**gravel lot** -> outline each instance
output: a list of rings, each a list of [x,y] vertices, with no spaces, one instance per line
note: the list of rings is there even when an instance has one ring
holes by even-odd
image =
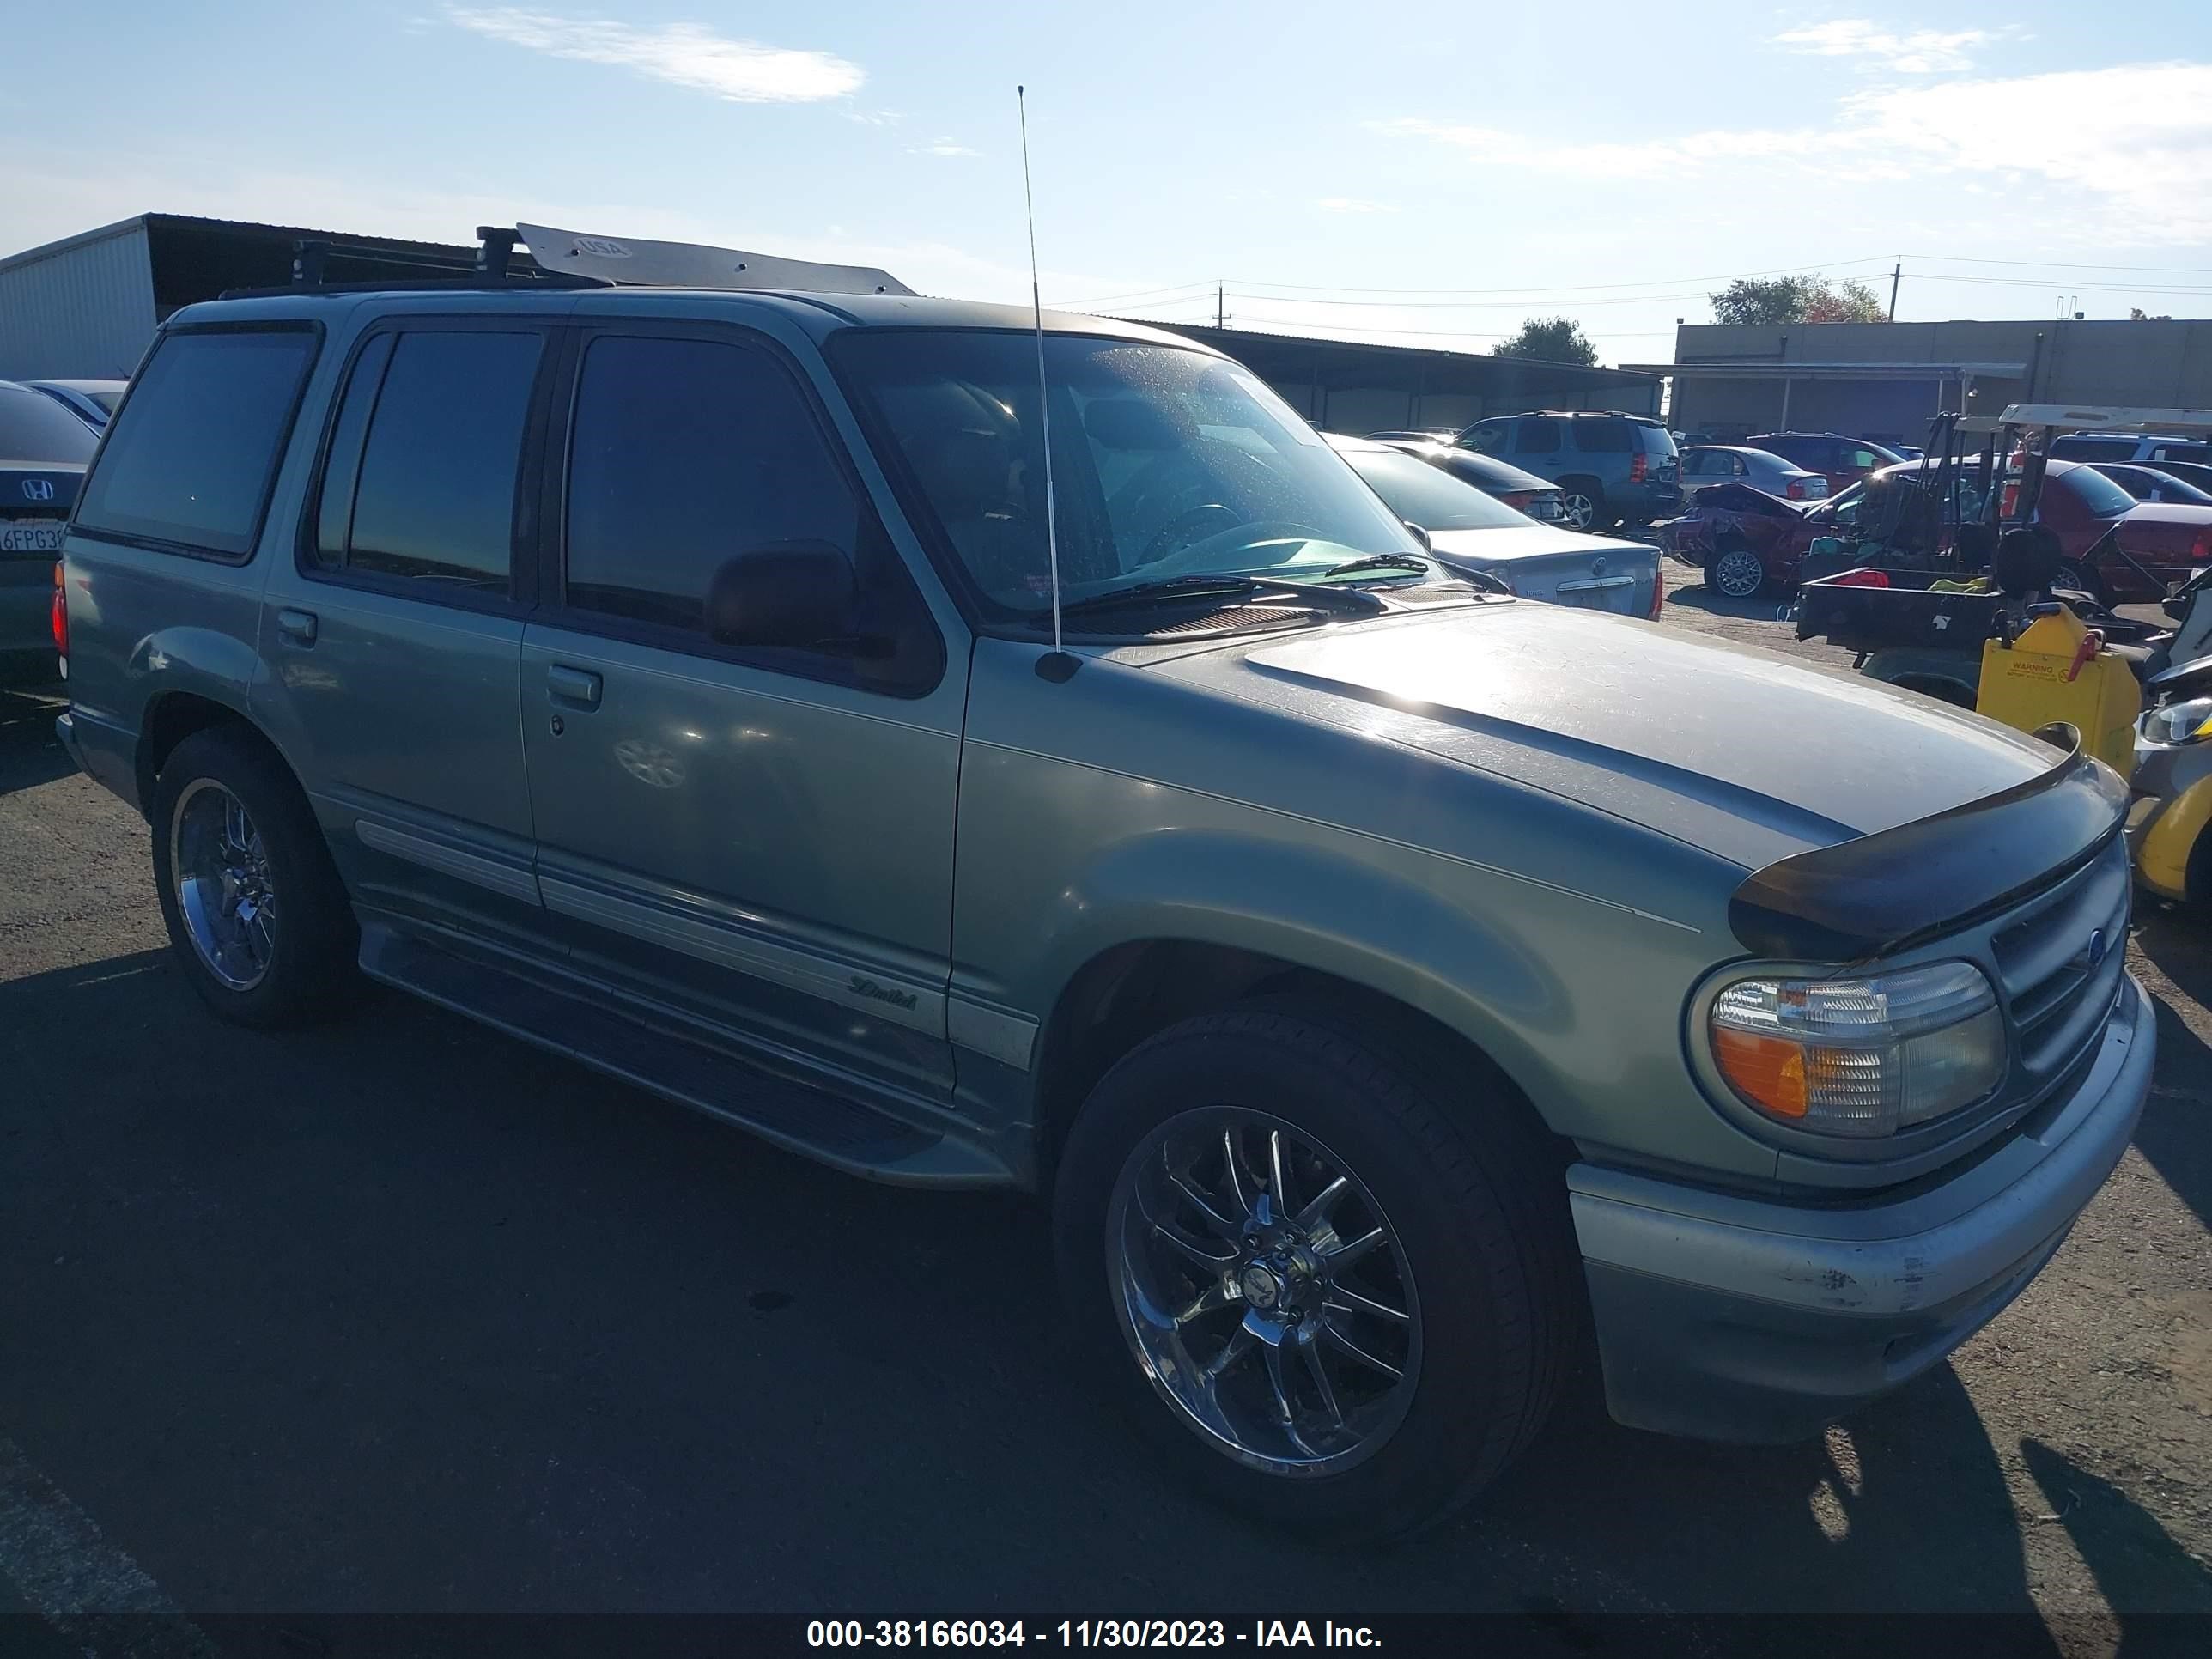
[[[1186,1500],[1096,1407],[1060,1330],[1041,1217],[1022,1201],[910,1193],[852,1182],[420,1004],[368,990],[353,1019],[307,1036],[260,1036],[216,1026],[166,962],[139,821],[72,769],[51,738],[52,700],[0,693],[0,1606],[42,1603],[40,1543],[21,1519],[65,1504],[143,1584],[196,1613],[284,1610],[302,1630],[340,1610],[753,1610],[1044,1614],[1521,1609],[1559,1625],[1602,1611],[1970,1610],[2027,1613],[2045,1650],[2135,1652],[2160,1631],[2135,1616],[2212,1607],[2212,927],[2146,907],[2130,957],[2160,1004],[2158,1083],[2136,1145],[2038,1284],[1950,1364],[1809,1446],[1757,1451],[1681,1444],[1616,1429],[1585,1395],[1480,1512],[1401,1550],[1356,1556],[1298,1550]],[[1675,623],[1796,651],[1770,605],[1723,612],[1684,567],[1669,565]]]

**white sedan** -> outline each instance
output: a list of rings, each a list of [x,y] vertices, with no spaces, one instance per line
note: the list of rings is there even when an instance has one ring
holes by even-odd
[[[1793,501],[1820,501],[1827,496],[1830,485],[1826,475],[1808,471],[1771,452],[1748,447],[1708,445],[1686,447],[1681,451],[1681,484],[1686,506],[1697,489],[1726,483],[1741,483],[1770,495]]]

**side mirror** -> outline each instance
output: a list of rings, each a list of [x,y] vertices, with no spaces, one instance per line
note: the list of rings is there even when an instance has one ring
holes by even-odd
[[[710,580],[706,605],[706,630],[717,643],[732,646],[809,647],[831,641],[849,641],[854,628],[857,588],[853,561],[844,550],[822,540],[796,540],[764,544],[747,550],[724,562]]]
[[[1420,546],[1424,552],[1432,551],[1432,542],[1430,535],[1424,526],[1408,520],[1403,522],[1405,527]]]

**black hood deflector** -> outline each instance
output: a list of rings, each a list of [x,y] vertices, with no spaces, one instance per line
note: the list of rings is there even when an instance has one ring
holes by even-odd
[[[2082,750],[2079,732],[2056,726],[2039,733],[2069,750],[2053,768],[2004,791],[1898,827],[1784,859],[1754,873],[1736,890],[1729,906],[1730,928],[1746,949],[1762,957],[1820,963],[1856,963],[1883,956],[2008,908],[2093,859],[2122,829],[2128,806],[2128,787],[2113,771]]]

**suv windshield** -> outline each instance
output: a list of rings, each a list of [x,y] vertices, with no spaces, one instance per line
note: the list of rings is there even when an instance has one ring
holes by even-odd
[[[1241,365],[1196,351],[1085,336],[1053,335],[1044,342],[1062,595],[1073,600],[1185,575],[1246,575],[1316,580],[1364,554],[1420,554],[1410,535],[1315,431]],[[1024,331],[869,330],[849,331],[831,346],[837,374],[908,475],[912,507],[933,524],[986,604],[1000,618],[1031,622],[1049,611],[1049,585],[1036,336]],[[1358,580],[1405,580],[1406,569],[1367,568]]]

